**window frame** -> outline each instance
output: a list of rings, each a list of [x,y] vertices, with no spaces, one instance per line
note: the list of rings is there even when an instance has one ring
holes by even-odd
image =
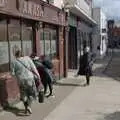
[[[6,28],[5,32],[6,30],[6,40],[5,40],[8,44],[7,48],[8,46],[8,67],[9,65],[8,70],[4,71],[1,70],[0,74],[1,73],[6,72],[10,72],[11,62],[12,62],[11,57],[11,52],[12,48],[11,47],[11,42],[10,44],[11,40],[9,35],[11,34],[10,33],[10,28],[13,33],[14,32],[17,32],[13,30],[13,31],[12,30],[12,28],[18,28],[19,32],[19,40],[15,40],[20,42],[20,48],[22,52],[23,50],[23,41],[24,41],[22,37],[22,35],[23,29],[21,29],[26,27],[24,26],[23,25],[23,20],[14,18],[4,18],[3,20],[7,22],[5,22]],[[34,36],[33,29],[33,24],[27,21],[26,24],[27,24],[28,22],[31,27],[32,35],[31,39],[32,38],[31,44],[32,48],[31,46],[32,50],[31,50],[33,53],[33,48],[34,50],[33,45],[33,41],[34,43],[33,38],[33,34]]]
[[[40,41],[43,41],[44,46],[43,44],[43,50],[41,51],[45,51],[42,53],[44,54],[40,56],[46,56],[50,58],[51,59],[55,57],[58,57],[58,53],[59,55],[58,50],[58,46],[59,48],[58,43],[58,30],[57,26],[55,26],[43,23],[43,26],[40,30],[40,34],[39,32],[40,36]],[[50,40],[49,43],[50,44],[49,47],[50,49],[50,53],[48,54],[45,53],[46,42],[45,44],[46,40],[45,42],[46,38],[45,40],[46,36],[45,38],[45,32],[48,32],[48,40]],[[55,46],[56,49],[56,51],[53,55],[52,50],[52,46],[51,48],[52,44],[53,31],[56,31],[56,37],[55,42],[56,48]],[[41,36],[42,33],[42,38]]]

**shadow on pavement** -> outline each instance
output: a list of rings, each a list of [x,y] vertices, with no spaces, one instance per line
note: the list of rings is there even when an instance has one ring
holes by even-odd
[[[104,120],[120,120],[120,111],[116,111],[116,112],[108,114],[104,116]]]
[[[98,68],[96,68],[93,72],[93,76],[102,77],[107,78],[111,78],[119,82],[120,82],[120,72],[117,71],[119,70],[111,69],[112,70],[108,69],[107,69],[105,72],[103,67],[102,67]]]
[[[57,82],[53,85],[60,86],[72,86],[77,87],[82,86],[80,84],[70,83],[63,83]]]
[[[110,77],[119,82],[120,82],[120,66],[119,68],[120,64],[120,58],[117,58],[117,57],[113,59],[113,61],[109,67],[106,71],[105,74]]]
[[[4,108],[5,111],[10,112],[16,115],[17,116],[22,116],[20,117],[24,116],[22,117],[27,116],[29,115],[25,114],[25,110],[23,109],[19,109],[16,107],[9,107],[11,106]]]

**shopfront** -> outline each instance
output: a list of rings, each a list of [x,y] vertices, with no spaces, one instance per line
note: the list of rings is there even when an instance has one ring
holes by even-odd
[[[60,56],[58,55],[59,51],[57,43],[59,42],[58,39],[58,30],[57,26],[50,25],[46,24],[43,24],[43,26],[40,30],[40,44],[41,52],[41,56],[47,56],[51,59],[55,57]]]
[[[66,64],[64,58],[64,49],[65,39],[64,32],[66,24],[65,17],[65,13],[59,9],[42,1],[36,0],[37,1],[31,0],[4,0],[0,1],[0,82],[0,91],[2,91],[3,89],[2,83],[4,80],[5,84],[4,89],[5,89],[9,88],[10,92],[5,94],[11,94],[7,96],[14,97],[18,92],[17,83],[15,83],[10,74],[10,63],[14,60],[14,56],[13,55],[16,49],[18,49],[18,48],[22,50],[23,54],[29,56],[32,52],[36,52],[38,56],[47,56],[53,61],[54,67],[54,72],[56,77],[59,78],[63,77],[66,69],[67,68],[63,65]],[[0,102],[2,98],[4,98],[0,92]],[[14,87],[11,85],[14,84]]]
[[[69,20],[69,33],[68,48],[68,56],[69,60],[68,63],[69,67],[68,65],[69,69],[77,69],[77,16],[73,15],[75,14],[70,13]]]
[[[30,55],[32,53],[33,49],[33,36],[32,23],[31,23],[28,21],[23,20],[23,21],[16,19],[10,18],[12,19],[8,18],[5,18],[3,15],[0,21],[0,35],[1,33],[0,40],[0,73],[4,72],[8,72],[10,69],[10,64],[14,59],[14,55],[13,55],[16,49],[21,49],[24,55]]]
[[[92,26],[84,21],[80,20],[78,20],[77,34],[78,44],[78,54],[79,58],[82,52],[83,53],[85,47],[88,46],[92,52],[92,30],[93,30]]]

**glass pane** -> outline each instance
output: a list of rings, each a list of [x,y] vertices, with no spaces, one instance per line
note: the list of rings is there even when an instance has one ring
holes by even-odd
[[[9,29],[9,33],[10,47],[10,55],[11,61],[14,60],[15,56],[14,57],[15,52],[17,49],[21,50],[21,46],[20,35],[20,27],[10,27],[9,25],[8,31]]]
[[[45,46],[45,55],[50,55],[50,36],[48,31],[45,31],[44,34]]]
[[[51,54],[52,56],[56,55],[56,48],[57,50],[56,45],[57,38],[57,34],[56,30],[51,30]]]
[[[23,54],[27,56],[30,56],[31,52],[32,54],[33,46],[32,48],[33,34],[32,27],[23,27],[22,30],[22,42]]]
[[[44,43],[43,34],[43,30],[41,30],[40,33],[40,48],[41,56],[45,55],[44,54]]]
[[[5,24],[6,22],[3,23],[2,21],[2,24],[0,20],[0,73],[3,72],[7,72],[9,69],[9,57],[8,48],[7,33],[7,24]]]

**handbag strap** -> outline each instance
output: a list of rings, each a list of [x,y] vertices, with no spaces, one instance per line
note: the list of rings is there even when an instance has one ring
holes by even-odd
[[[20,63],[28,70],[33,73],[33,74],[38,76],[35,72],[28,68],[24,63],[17,59],[16,60]]]
[[[17,59],[18,62],[22,64],[25,68],[35,75],[38,76],[36,73],[27,67],[24,63]],[[41,88],[43,88],[43,86],[40,78],[39,81],[40,85],[42,85]],[[38,77],[38,78],[39,78],[40,77]]]

